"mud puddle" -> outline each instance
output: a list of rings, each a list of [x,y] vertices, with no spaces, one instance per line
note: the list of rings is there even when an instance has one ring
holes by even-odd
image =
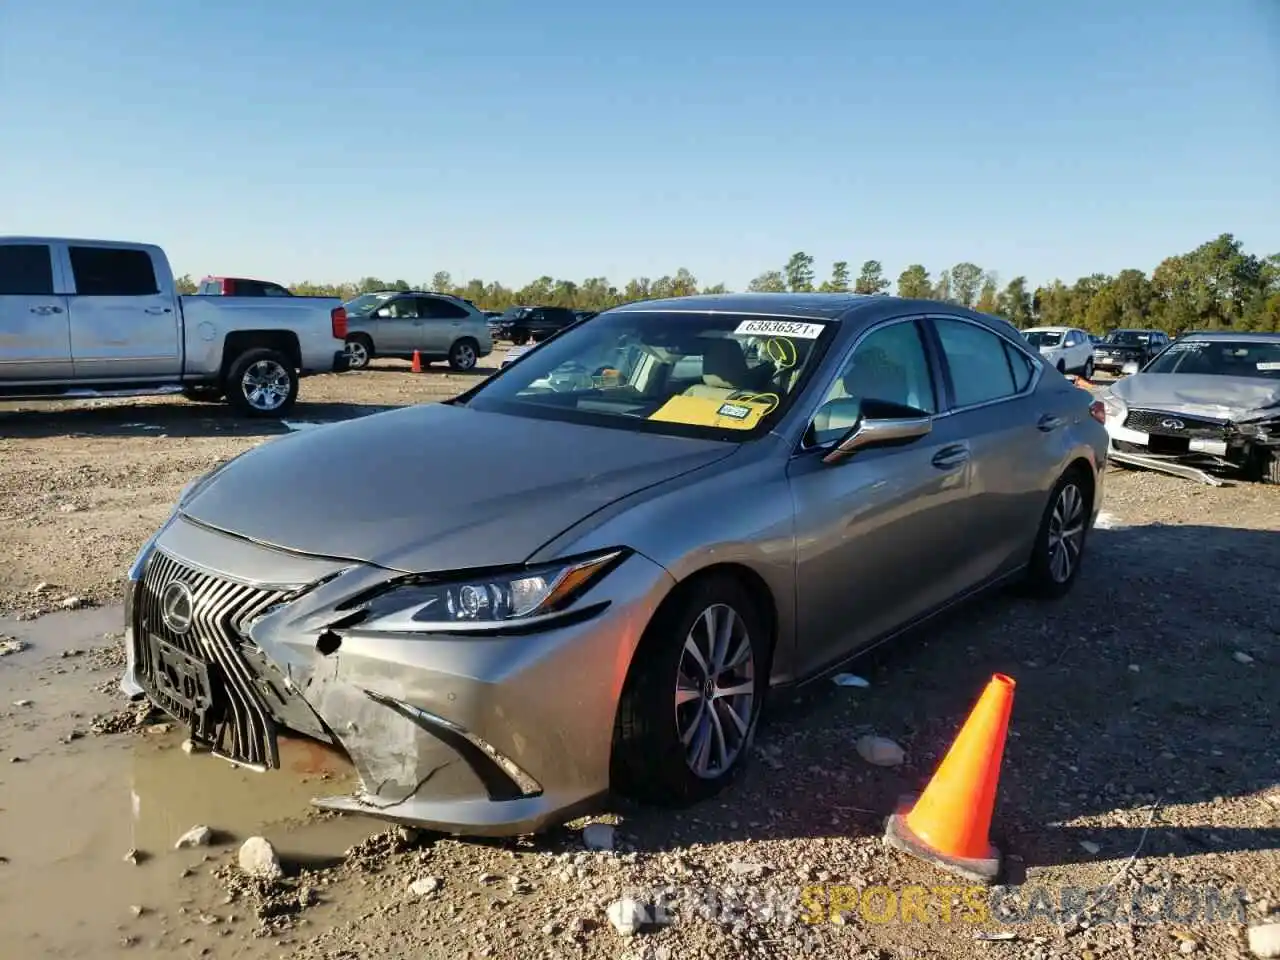
[[[183,730],[163,723],[137,732],[98,736],[89,731],[94,717],[126,706],[110,689],[119,672],[101,652],[107,642],[100,629],[119,625],[119,611],[92,611],[0,624],[0,632],[24,647],[0,660],[0,956],[107,957],[153,946],[175,956],[257,956],[272,943],[250,938],[253,923],[246,906],[226,903],[226,892],[212,871],[235,860],[239,842],[251,835],[265,836],[276,848],[287,872],[324,867],[342,860],[346,848],[385,827],[365,818],[321,814],[309,805],[313,797],[351,791],[356,778],[346,758],[315,742],[298,739],[281,740],[281,769],[262,773],[236,767],[208,754],[183,752]],[[214,833],[210,846],[177,850],[174,842],[195,825],[207,825]]]

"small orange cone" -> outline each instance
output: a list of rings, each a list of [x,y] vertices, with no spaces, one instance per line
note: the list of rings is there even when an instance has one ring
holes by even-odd
[[[412,373],[421,373],[423,369],[419,350],[414,349],[412,360]]]
[[[1009,676],[994,674],[923,794],[912,803],[910,799],[887,821],[885,840],[891,846],[974,882],[992,883],[1002,866],[999,851],[990,844],[989,835],[1016,681]]]

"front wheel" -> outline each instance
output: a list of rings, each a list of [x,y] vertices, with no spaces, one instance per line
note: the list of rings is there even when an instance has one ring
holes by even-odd
[[[1047,599],[1054,599],[1067,595],[1081,568],[1091,506],[1083,484],[1082,470],[1070,470],[1059,479],[1051,494],[1037,533],[1027,574],[1027,586],[1034,595]]]
[[[611,770],[612,785],[622,794],[659,805],[680,806],[711,797],[728,785],[746,763],[768,684],[770,639],[767,626],[749,592],[735,579],[710,576],[661,608],[642,638],[624,688],[615,725]]]
[[[1066,369],[1064,360],[1059,360],[1056,365],[1056,369],[1057,369],[1059,373],[1065,375]]]
[[[354,336],[345,341],[345,351],[349,364],[349,368],[355,370],[368,368],[372,357],[372,343],[365,336]]]
[[[525,330],[512,331],[511,340],[514,345],[520,346],[528,343],[530,336],[529,332]]]
[[[243,416],[260,417],[282,417],[295,403],[299,388],[298,374],[289,358],[278,351],[268,348],[253,348],[238,356],[229,367],[225,388],[228,401],[235,411]]]
[[[1086,380],[1091,380],[1094,374],[1094,364],[1092,358],[1087,360],[1083,370],[1083,378]]]
[[[478,347],[474,341],[468,338],[455,342],[449,351],[448,360],[451,369],[461,372],[467,372],[475,368],[478,361]]]

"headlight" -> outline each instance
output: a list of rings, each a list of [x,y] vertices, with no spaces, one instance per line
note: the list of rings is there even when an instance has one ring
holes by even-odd
[[[493,574],[443,579],[428,583],[404,583],[355,604],[355,612],[364,614],[356,621],[346,621],[362,630],[385,632],[418,632],[476,630],[512,622],[533,623],[562,611],[585,589],[608,572],[623,555],[623,550],[613,550],[606,553],[563,563]]]
[[[1121,399],[1110,393],[1107,393],[1102,396],[1102,401],[1107,412],[1109,418],[1123,421],[1127,414],[1127,406]]]

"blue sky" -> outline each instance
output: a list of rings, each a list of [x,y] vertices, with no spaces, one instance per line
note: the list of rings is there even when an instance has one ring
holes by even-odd
[[[740,286],[802,248],[817,257],[820,276],[833,260],[880,259],[891,276],[917,260],[934,272],[963,259],[1034,283],[1155,263],[1226,231],[1260,254],[1280,251],[1280,0],[921,0],[788,3],[651,0],[642,4],[512,0],[176,3],[171,0],[0,0],[0,232],[141,239],[164,244],[178,271],[334,281],[373,275],[423,282],[438,270],[519,285],[538,276],[656,277],[685,265],[703,282]]]

